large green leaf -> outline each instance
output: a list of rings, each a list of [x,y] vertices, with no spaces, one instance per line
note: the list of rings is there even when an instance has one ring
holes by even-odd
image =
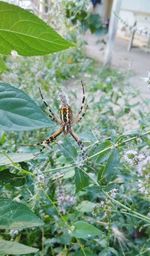
[[[82,221],[77,221],[79,222],[74,223],[74,231],[72,232],[72,236],[76,237],[77,238],[87,239],[95,236],[100,236],[101,232],[101,231],[94,226],[86,222]]]
[[[66,49],[71,46],[73,46],[69,42],[65,40],[49,26],[43,21],[33,14],[17,6],[0,1],[0,53],[5,55],[9,54],[13,50],[17,51],[19,55],[27,56],[44,55]]]
[[[0,201],[0,229],[10,229],[29,228],[39,226],[43,225],[43,224],[42,220],[38,217],[25,205],[21,203],[16,202],[9,199],[1,198]]]
[[[14,87],[8,84],[4,83],[0,83],[0,129],[8,131],[16,131],[29,130],[41,128],[50,126],[51,122],[49,118],[42,111],[40,107],[36,105],[34,101],[26,94],[21,90]]]
[[[5,153],[5,155],[2,153],[0,153],[0,166],[7,165],[9,165],[15,163],[21,162],[28,161],[35,158],[35,155],[31,153],[10,153],[6,155]]]
[[[10,255],[19,255],[26,254],[35,253],[39,250],[38,249],[27,246],[24,245],[16,242],[13,242],[0,239],[0,255],[2,254],[7,255],[5,254]]]

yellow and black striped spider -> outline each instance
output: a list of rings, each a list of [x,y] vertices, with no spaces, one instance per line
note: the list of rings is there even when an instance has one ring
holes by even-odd
[[[44,104],[48,109],[50,113],[49,116],[53,122],[54,121],[61,127],[48,138],[42,142],[37,145],[42,145],[43,147],[41,150],[51,143],[52,142],[62,133],[65,135],[70,134],[77,143],[79,146],[83,154],[84,150],[84,146],[83,143],[76,133],[74,131],[72,127],[74,125],[78,123],[82,118],[84,116],[88,106],[85,100],[85,94],[84,85],[82,81],[81,80],[82,89],[83,93],[82,102],[80,109],[75,119],[73,116],[72,110],[69,104],[68,103],[66,96],[62,93],[60,95],[61,104],[60,107],[60,118],[57,117],[49,107],[46,101],[45,101],[40,88],[39,87],[40,94]]]

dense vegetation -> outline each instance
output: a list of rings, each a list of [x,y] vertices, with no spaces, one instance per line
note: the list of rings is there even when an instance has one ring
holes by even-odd
[[[0,227],[1,231],[0,254],[5,255],[24,255],[34,253],[34,255],[96,255],[103,256],[124,255],[128,256],[139,255],[149,256],[150,215],[149,211],[150,191],[150,168],[149,147],[150,143],[149,118],[147,110],[149,104],[146,100],[142,102],[138,92],[126,83],[129,74],[113,69],[105,69],[98,64],[84,56],[81,42],[77,42],[75,47],[62,52],[40,57],[31,57],[11,56],[6,59],[7,70],[1,75],[0,94],[0,113],[7,114],[1,123],[0,138],[1,151],[0,158]],[[79,124],[75,126],[75,131],[82,140],[86,148],[86,158],[82,159],[80,149],[74,140],[69,136],[60,135],[55,142],[51,143],[49,147],[40,152],[41,146],[37,144],[50,136],[58,127],[49,118],[39,92],[40,87],[46,100],[53,111],[59,115],[59,107],[60,103],[58,95],[61,90],[65,92],[69,99],[69,103],[75,117],[80,109],[82,97],[81,79],[84,83],[88,108],[85,116]],[[27,129],[25,123],[26,112],[23,108],[18,117],[9,115],[16,103],[12,106],[13,99],[18,94],[31,107],[30,114],[31,122]],[[11,241],[11,251],[8,250],[7,241]],[[4,103],[5,96],[8,101],[5,108]],[[41,124],[40,114],[42,115],[44,125]],[[19,128],[13,130],[14,122]],[[10,99],[4,88],[9,92]],[[37,252],[32,247],[39,248]],[[29,247],[19,247],[24,245]]]

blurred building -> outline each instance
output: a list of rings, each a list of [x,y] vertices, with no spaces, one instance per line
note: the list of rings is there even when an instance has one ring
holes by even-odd
[[[150,0],[122,0],[120,13],[115,15],[119,16],[118,17],[118,31],[117,36],[121,37],[124,39],[129,40],[130,44],[130,48],[133,44],[140,46],[141,46],[145,45],[150,47]],[[114,0],[102,0],[101,3],[101,12],[104,20],[106,20],[110,18],[112,5]]]
[[[129,48],[133,45],[143,46],[147,46],[150,47],[150,0],[131,0],[133,1],[127,0],[122,0],[122,4],[120,13],[119,15],[121,19],[119,20],[118,31],[118,36],[119,36],[130,41],[131,46],[130,44]]]
[[[129,41],[129,47],[130,49],[133,45],[144,46],[150,46],[150,0],[122,0],[121,5],[121,9],[119,14],[115,15],[118,16],[118,31],[117,36]],[[101,17],[104,23],[109,22],[109,21],[111,14],[112,5],[114,0],[100,0],[102,1],[91,0],[91,1],[93,5],[93,12],[98,13]]]

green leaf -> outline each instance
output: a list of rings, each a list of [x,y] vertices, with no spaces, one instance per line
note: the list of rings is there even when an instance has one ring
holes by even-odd
[[[38,217],[25,205],[21,203],[16,202],[9,199],[1,198],[0,201],[0,229],[12,229],[29,228],[43,225],[43,224],[42,220]]]
[[[9,165],[15,163],[21,162],[28,161],[35,158],[35,155],[31,153],[10,153],[6,155],[6,154],[1,153],[0,156],[0,166],[7,165]]]
[[[78,192],[89,185],[90,181],[89,182],[89,177],[87,175],[83,173],[81,169],[77,168],[75,168],[75,179],[76,191]]]
[[[70,162],[73,159],[77,157],[77,150],[73,143],[72,144],[72,140],[70,138],[66,137],[63,139],[63,147],[59,147],[61,148],[61,152],[64,156],[66,160]]]
[[[73,46],[71,43],[65,40],[49,26],[43,21],[39,18],[33,14],[15,5],[10,4],[0,1],[0,53],[6,55],[10,54],[12,50],[16,50],[18,54],[25,56],[31,56],[44,55],[55,52],[67,49],[69,47]]]
[[[109,147],[113,146],[112,145],[112,142],[110,140],[106,140],[106,141],[100,144],[99,144],[97,149],[100,153],[101,150],[101,153],[97,156],[96,161],[96,163],[102,163],[108,159],[109,158],[111,149]],[[108,150],[104,150],[108,148],[109,148]]]
[[[94,147],[96,148],[94,150],[93,147],[89,153],[89,155],[95,155],[94,159],[95,163],[102,163],[108,159],[109,158],[112,144],[110,140],[106,140],[105,142],[98,144]]]
[[[4,83],[0,83],[0,121],[1,119],[0,125],[0,129],[7,131],[19,131],[36,129],[50,126],[52,122],[51,121],[42,111],[40,107],[36,105],[36,103],[26,94],[21,90],[14,87],[8,84]]]
[[[38,249],[27,246],[24,245],[16,242],[13,242],[0,239],[0,254],[15,255],[20,255],[34,253],[38,252]]]
[[[74,229],[72,233],[72,236],[78,238],[87,239],[92,237],[99,236],[101,233],[99,229],[98,229],[94,226],[86,222],[82,221],[77,221],[79,222],[74,223]]]
[[[118,151],[117,149],[113,149],[109,158],[106,164],[104,171],[104,175],[108,177],[106,178],[111,178],[111,176],[115,176],[115,172],[114,171],[117,166],[118,166],[119,162],[119,156]]]
[[[87,213],[93,211],[94,209],[97,205],[97,204],[86,200],[84,201],[83,201],[79,204],[78,205],[76,208],[78,211],[86,213],[85,212]]]

